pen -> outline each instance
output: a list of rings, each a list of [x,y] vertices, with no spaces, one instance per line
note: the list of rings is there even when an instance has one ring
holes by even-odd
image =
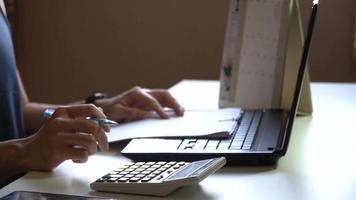
[[[118,123],[112,120],[111,120],[104,118],[96,118],[88,117],[84,119],[89,120],[97,121],[100,126],[102,126],[106,125],[111,127],[114,126],[118,125]],[[44,111],[43,116],[46,118],[50,118],[53,114],[55,110],[56,109],[50,108],[48,108]]]

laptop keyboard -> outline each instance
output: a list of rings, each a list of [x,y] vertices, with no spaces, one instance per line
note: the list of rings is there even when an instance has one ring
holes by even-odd
[[[238,125],[234,131],[232,136],[227,139],[183,139],[181,143],[178,148],[180,150],[242,150],[248,150],[252,147],[254,140],[256,134],[262,117],[262,111],[245,111],[240,119],[237,121]]]

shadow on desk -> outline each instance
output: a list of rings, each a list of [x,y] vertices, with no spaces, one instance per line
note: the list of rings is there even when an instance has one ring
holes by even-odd
[[[277,168],[278,164],[277,165],[265,166],[245,166],[229,167],[225,167],[221,169],[220,169],[218,173],[224,175],[234,174],[235,175],[254,174],[271,171],[275,170]]]

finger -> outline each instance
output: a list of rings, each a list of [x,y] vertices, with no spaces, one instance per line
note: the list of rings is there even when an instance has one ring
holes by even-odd
[[[172,95],[166,90],[153,90],[149,92],[152,96],[156,98],[159,103],[164,107],[168,107],[174,109],[175,113],[179,116],[183,116],[184,114],[184,109]]]
[[[92,133],[99,131],[100,127],[100,126],[97,122],[92,120],[76,119],[70,119],[59,117],[52,119],[52,121],[50,123],[51,128],[57,131],[76,132],[82,132],[91,134]]]
[[[79,104],[81,105],[69,106],[61,107],[56,109],[53,115],[54,117],[63,116],[68,116],[72,118],[80,118],[91,117],[102,118],[106,118],[105,114],[99,109],[95,105],[91,104]]]
[[[91,134],[93,134],[98,144],[100,149],[103,151],[108,151],[109,149],[108,140],[104,130],[99,125],[97,122],[91,120],[75,119],[68,119],[60,117],[58,118],[54,118],[52,121],[51,125],[54,132],[62,131],[75,133],[76,132],[81,132]]]
[[[123,114],[124,112],[125,119],[127,119],[129,121],[138,120],[148,118],[151,116],[151,113],[148,111],[136,108],[133,108],[120,106],[120,109]]]
[[[92,134],[95,138],[97,142],[100,149],[105,152],[109,150],[108,139],[105,133],[105,131],[96,121],[88,120],[73,120],[73,127],[74,125],[76,129],[74,130],[81,132]]]
[[[135,112],[135,108],[119,104],[117,104],[110,110],[114,113],[116,113],[111,117],[114,119],[119,122],[122,122],[136,120],[143,119],[149,117],[150,113],[149,111],[141,110],[143,112]],[[106,131],[105,128],[104,130]]]
[[[103,108],[99,107],[97,107],[103,114],[104,112]]]
[[[67,145],[67,146],[74,147],[81,147],[85,149],[89,152],[89,155],[91,155],[95,154],[97,149],[97,145],[96,140],[93,135],[84,133],[76,132],[78,133],[71,134],[67,134],[63,135],[63,140],[65,140]]]
[[[169,118],[168,114],[164,112],[163,108],[159,102],[153,96],[148,93],[144,93],[142,92],[143,99],[148,107],[148,109],[154,110],[161,118],[167,119]]]
[[[76,127],[72,125],[74,124],[70,122],[71,120],[66,118],[60,117],[54,117],[56,118],[51,118],[51,119],[47,121],[48,127],[50,130],[51,128],[50,132],[74,132],[76,131]]]
[[[88,133],[91,133],[96,132],[101,128],[103,128],[105,132],[110,132],[111,129],[110,126],[103,124],[105,125],[100,124],[97,120],[87,119],[72,119],[74,120],[68,119],[73,123],[72,125],[74,130],[77,131]]]
[[[103,125],[102,128],[103,128],[105,132],[110,132],[111,131],[111,127],[107,125]]]
[[[103,128],[100,128],[98,132],[93,133],[93,134],[95,137],[97,141],[98,145],[100,149],[100,150],[105,152],[109,151],[109,148],[108,139]]]
[[[79,148],[69,147],[65,149],[65,154],[66,152],[67,159],[69,159],[73,160],[73,162],[79,163],[83,163],[87,161],[89,156],[89,152],[86,150],[82,148]]]

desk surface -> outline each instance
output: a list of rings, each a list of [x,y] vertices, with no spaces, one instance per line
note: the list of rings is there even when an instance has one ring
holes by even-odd
[[[314,110],[313,116],[298,117],[295,122],[289,148],[286,156],[281,158],[277,166],[271,167],[225,167],[220,171],[204,180],[198,185],[181,188],[165,198],[168,199],[283,199],[356,199],[356,157],[354,153],[356,149],[356,84],[344,84],[312,83],[312,94]],[[114,151],[107,153],[98,153],[90,158],[86,164],[75,164],[70,161],[65,162],[51,172],[31,172],[0,190],[0,197],[14,190],[27,190],[70,194],[106,196],[125,199],[156,199],[155,197],[102,193],[92,192],[88,184],[113,169],[130,161]],[[182,104],[188,109],[206,109],[217,108],[219,83],[215,81],[195,81],[185,80],[172,87],[171,91]]]

